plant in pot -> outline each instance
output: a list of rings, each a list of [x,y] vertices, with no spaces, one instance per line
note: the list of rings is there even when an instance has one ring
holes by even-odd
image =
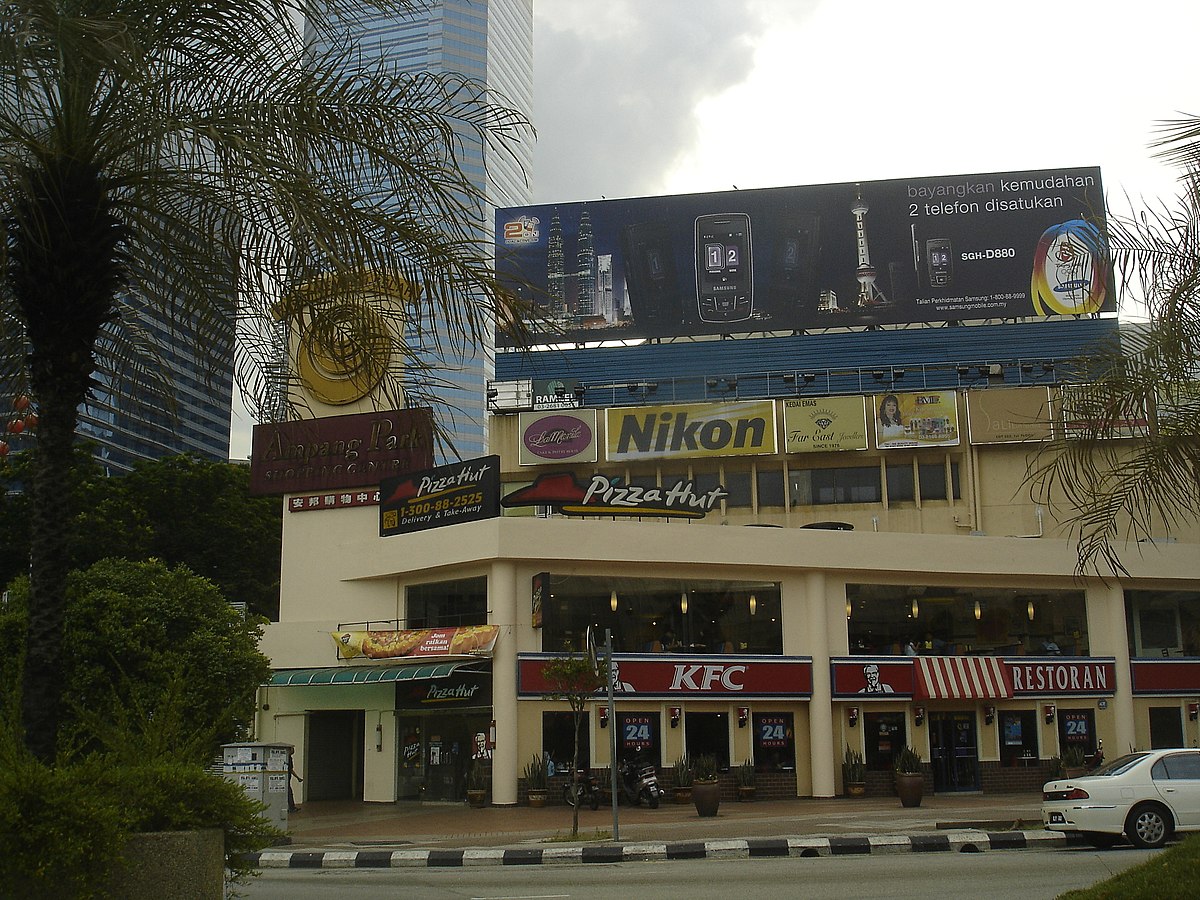
[[[672,769],[672,780],[674,792],[674,799],[677,804],[685,804],[691,802],[694,777],[691,761],[686,754],[676,760]]]
[[[467,797],[470,807],[481,808],[486,805],[486,796],[488,785],[488,775],[487,768],[484,762],[480,760],[475,762],[469,769],[467,779]]]
[[[897,794],[900,798],[903,807],[916,807],[920,805],[923,796],[924,780],[919,753],[914,748],[906,746],[900,751],[895,764],[895,781]]]
[[[695,758],[693,771],[692,800],[699,816],[704,817],[712,817],[717,815],[720,801],[720,787],[717,774],[717,763],[714,756],[706,754]]]
[[[737,791],[737,800],[742,801],[750,801],[755,798],[756,790],[756,774],[753,762],[749,758],[740,764],[734,772]]]
[[[866,792],[865,775],[865,763],[862,753],[847,746],[845,750],[842,770],[844,789],[847,796],[857,798],[865,797]]]
[[[1061,763],[1063,771],[1063,777],[1072,778],[1086,774],[1087,770],[1084,750],[1076,745],[1062,750]]]
[[[527,797],[529,806],[533,808],[541,808],[545,806],[547,794],[547,783],[548,775],[545,757],[541,754],[535,753],[530,762],[524,769],[524,775],[526,782]]]

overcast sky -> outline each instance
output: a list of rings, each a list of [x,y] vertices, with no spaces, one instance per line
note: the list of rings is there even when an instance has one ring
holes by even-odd
[[[1154,197],[1173,191],[1173,175],[1146,149],[1158,121],[1200,112],[1200,67],[1196,63],[1200,5],[1194,0],[1011,0],[1007,3],[913,0],[535,0],[535,123],[538,133],[532,177],[536,203],[863,180],[1099,165],[1111,200],[1123,191]]]

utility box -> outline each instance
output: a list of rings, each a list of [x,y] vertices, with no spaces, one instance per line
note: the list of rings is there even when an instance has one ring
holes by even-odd
[[[266,805],[263,816],[269,823],[282,830],[286,830],[288,820],[289,754],[294,745],[279,743],[245,742],[222,745],[223,754],[222,773],[224,777],[241,785],[252,798]]]

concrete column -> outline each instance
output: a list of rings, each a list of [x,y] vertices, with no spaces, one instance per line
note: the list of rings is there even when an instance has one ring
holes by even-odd
[[[1112,719],[1115,730],[1115,746],[1105,747],[1105,757],[1112,760],[1135,745],[1135,716],[1131,680],[1131,665],[1125,612],[1123,588],[1120,582],[1113,580],[1107,584],[1090,580],[1086,592],[1086,604],[1090,655],[1115,656],[1116,691],[1112,700]]]
[[[493,653],[492,667],[493,687],[493,714],[496,725],[496,744],[493,754],[492,779],[492,803],[499,806],[517,804],[517,783],[519,767],[518,752],[517,673],[518,612],[516,570],[512,562],[497,562],[492,567],[488,580],[488,599],[491,612],[490,623],[499,626],[499,634]]]
[[[829,615],[830,600],[827,596],[827,581],[824,572],[809,572],[804,577],[804,606],[806,610],[809,639],[806,652],[812,655],[813,688],[809,711],[812,789],[814,797],[834,797],[836,792],[833,750],[834,742],[831,694],[830,648],[834,643],[834,637],[830,632],[832,624],[840,620]],[[845,641],[845,635],[841,633],[839,640],[842,645]]]

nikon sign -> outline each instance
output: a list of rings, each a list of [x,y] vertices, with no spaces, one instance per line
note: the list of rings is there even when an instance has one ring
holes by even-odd
[[[772,400],[611,408],[606,411],[606,452],[608,461],[618,461],[657,458],[686,458],[765,455],[777,453],[775,405]]]

